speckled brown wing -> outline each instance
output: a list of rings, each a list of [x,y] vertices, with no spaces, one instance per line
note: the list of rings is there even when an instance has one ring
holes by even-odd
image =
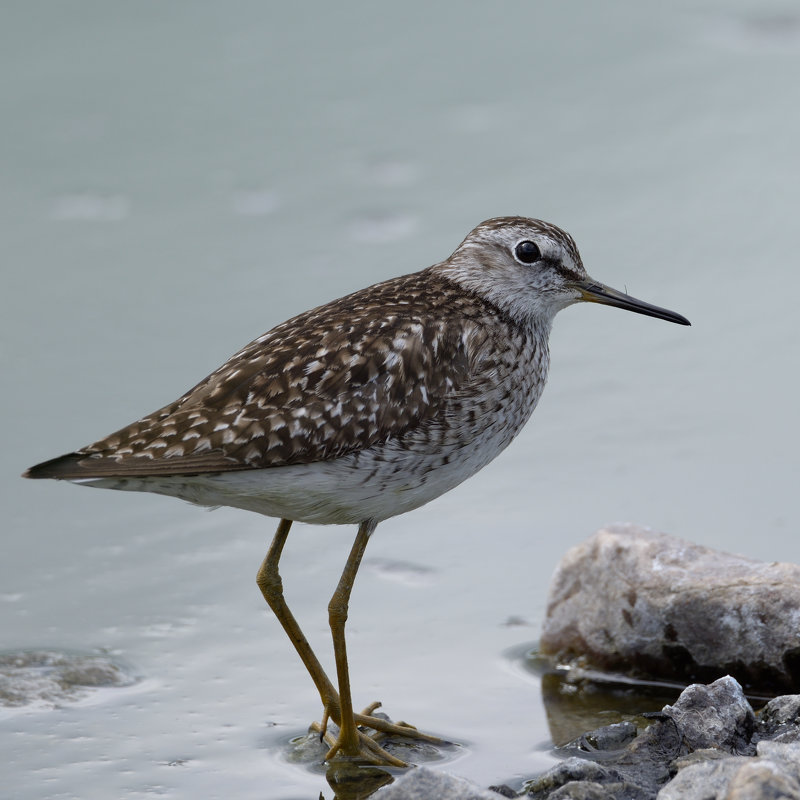
[[[481,327],[478,319],[488,313],[485,304],[430,270],[383,282],[292,318],[254,341],[173,403],[83,449],[31,468],[28,477],[83,478],[96,477],[170,475],[264,468],[332,459],[405,433],[438,413],[446,397],[470,378],[467,330]]]

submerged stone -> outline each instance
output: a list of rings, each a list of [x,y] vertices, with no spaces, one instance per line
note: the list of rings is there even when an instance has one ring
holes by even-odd
[[[40,706],[53,708],[82,699],[95,689],[131,686],[138,680],[123,666],[108,655],[101,653],[86,654],[47,650],[25,650],[21,651],[0,653],[0,705],[10,707]]]

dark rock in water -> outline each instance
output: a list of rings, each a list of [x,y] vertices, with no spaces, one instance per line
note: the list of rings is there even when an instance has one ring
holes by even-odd
[[[623,721],[598,728],[584,735],[581,740],[596,751],[613,751],[621,749],[636,737],[638,732],[635,724],[629,721]]]
[[[787,695],[772,699],[760,712],[757,731],[759,739],[767,739],[780,742],[800,742],[800,695]]]
[[[800,697],[794,696],[774,699],[757,718],[736,681],[726,676],[707,686],[694,685],[687,688],[676,702],[653,716],[654,722],[621,750],[586,749],[593,742],[613,744],[615,737],[607,734],[610,726],[585,734],[561,750],[581,752],[582,757],[569,758],[524,786],[524,795],[539,800],[656,800],[708,800],[719,798],[734,800],[800,799]]]
[[[800,566],[783,563],[766,563],[719,552],[662,534],[630,525],[605,528],[566,554],[553,577],[540,651],[561,663],[576,659],[587,666],[641,676],[707,682],[729,673],[749,689],[773,693],[800,690]]]
[[[44,650],[26,650],[13,652],[0,653],[0,705],[8,707],[38,706],[46,708],[52,708],[84,698],[90,691],[105,688],[122,687],[134,684],[137,680],[121,665],[104,653],[85,654]]]
[[[493,786],[488,787],[490,792],[495,792],[505,798],[513,798],[517,797],[517,792],[508,786],[504,784],[505,785]]]

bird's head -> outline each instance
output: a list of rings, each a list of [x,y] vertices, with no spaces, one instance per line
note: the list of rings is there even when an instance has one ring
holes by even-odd
[[[554,225],[539,220],[520,217],[501,217],[485,221],[472,230],[449,258],[437,267],[448,277],[498,306],[512,317],[521,321],[527,319],[549,326],[558,310],[581,301],[601,303],[685,325],[691,324],[681,315],[637,299],[594,280],[587,274],[575,242],[569,234]]]

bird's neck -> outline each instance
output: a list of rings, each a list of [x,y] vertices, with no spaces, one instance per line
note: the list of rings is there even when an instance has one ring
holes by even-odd
[[[431,272],[487,305],[492,307],[497,315],[503,318],[515,328],[522,329],[546,346],[555,315],[559,309],[544,297],[534,292],[527,286],[508,285],[507,279],[501,275],[493,275],[474,263],[455,261],[451,259],[429,268]]]

